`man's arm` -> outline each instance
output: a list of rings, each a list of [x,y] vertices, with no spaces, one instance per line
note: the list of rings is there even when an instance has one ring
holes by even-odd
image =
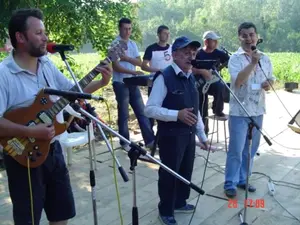
[[[100,66],[95,69],[100,72],[102,75],[102,79],[99,81],[93,81],[83,89],[83,92],[90,93],[92,93],[105,86],[110,82],[112,72],[112,68],[108,65],[104,66]]]
[[[157,68],[151,67],[150,64],[149,64],[152,58],[152,52],[153,48],[151,44],[150,46],[147,47],[144,54],[143,58],[142,67],[141,65],[142,70],[149,72],[156,72],[160,70]]]
[[[112,71],[111,65],[108,64],[103,61],[102,63],[105,63],[105,65],[101,64],[101,66],[99,65],[95,68],[102,76],[101,80],[95,80],[89,83],[83,90],[83,92],[90,93],[92,93],[105,86],[110,82]],[[55,77],[56,87],[62,90],[70,90],[75,84],[71,81],[53,65],[53,72]]]
[[[123,67],[122,67],[118,61],[116,61],[112,63],[112,66],[113,70],[119,73],[129,74],[134,75],[136,75],[141,74],[137,72],[139,71],[130,70]]]
[[[141,65],[142,70],[149,72],[156,72],[160,70],[157,68],[151,67],[148,65],[150,61],[149,60],[145,60],[145,58],[142,63],[142,67]]]
[[[136,66],[141,67],[142,63],[142,62],[138,48],[135,42],[132,42],[133,47],[134,55],[133,57],[130,57],[125,54],[120,57],[120,61],[125,61],[132,64],[132,65]]]
[[[196,126],[196,134],[200,141],[204,143],[208,141],[207,137],[205,133],[205,130],[203,122],[202,117],[199,110],[198,111],[198,118]]]
[[[0,137],[30,137],[34,138],[41,139],[49,140],[53,138],[55,134],[55,131],[53,126],[49,127],[48,126],[47,124],[39,124],[36,126],[30,127],[18,124],[10,121],[2,117],[0,117]]]
[[[240,87],[242,85],[248,80],[251,73],[255,70],[257,65],[260,58],[260,54],[256,50],[252,52],[251,62],[242,70],[238,73],[235,83],[236,87]]]
[[[132,58],[128,56],[124,55],[125,56],[120,57],[120,61],[125,61],[130,63],[134,65],[134,66],[138,66],[141,67],[142,63],[141,57],[139,56],[135,58]]]
[[[49,138],[49,139],[53,137],[55,133],[53,127],[47,127],[47,125],[46,124],[42,124],[38,126],[34,127],[29,127],[12,122],[8,120],[3,117],[8,107],[9,95],[9,86],[8,82],[5,78],[5,74],[2,74],[2,76],[0,76],[0,137],[29,137],[45,139]],[[18,115],[21,116],[23,115]]]

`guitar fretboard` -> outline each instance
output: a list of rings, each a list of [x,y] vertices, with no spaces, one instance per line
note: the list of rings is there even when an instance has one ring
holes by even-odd
[[[48,113],[52,120],[53,119],[54,119],[57,114],[67,106],[70,102],[68,99],[61,97],[60,98],[60,99],[56,101],[50,109],[48,109]],[[100,73],[96,70],[96,67],[91,71],[82,79],[78,82],[82,90]],[[76,84],[68,91],[71,91],[80,92]],[[105,61],[108,63],[112,62],[111,61],[110,58],[106,57],[104,61]],[[96,66],[101,65],[99,66],[103,65],[101,63]]]

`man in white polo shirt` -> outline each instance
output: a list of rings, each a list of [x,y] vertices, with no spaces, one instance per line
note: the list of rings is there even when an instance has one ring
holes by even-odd
[[[129,104],[130,104],[134,112],[139,124],[146,148],[153,148],[154,138],[154,133],[151,127],[150,121],[144,114],[144,107],[145,107],[139,87],[135,85],[129,85],[124,83],[123,79],[135,76],[142,75],[142,72],[136,70],[136,66],[141,66],[142,61],[141,60],[137,45],[134,41],[130,39],[131,34],[132,30],[132,23],[130,19],[126,18],[119,19],[119,34],[116,39],[117,40],[121,39],[126,42],[128,48],[125,52],[124,56],[120,57],[120,61],[116,61],[112,63],[113,67],[113,88],[118,106],[118,127],[120,135],[121,135],[128,140],[130,139],[128,124],[129,114]],[[127,151],[130,151],[130,146],[122,140],[120,138],[120,144],[123,149]]]
[[[270,84],[274,82],[275,78],[273,75],[272,63],[267,55],[258,50],[252,51],[251,47],[256,45],[258,40],[256,27],[253,23],[245,22],[240,25],[238,29],[238,37],[242,46],[230,58],[228,65],[229,72],[231,77],[231,85],[230,87],[239,100],[259,127],[261,128],[263,123],[263,116],[266,112],[265,97],[265,92],[270,89]],[[230,138],[225,171],[225,182],[224,187],[227,197],[232,198],[236,196],[236,191],[237,187],[246,190],[247,169],[249,141],[247,139],[248,128],[250,121],[243,109],[234,98],[230,98],[229,107],[230,105],[229,116],[229,128]],[[261,135],[257,129],[253,128],[252,138],[251,161],[249,174],[251,174],[253,159],[258,149]],[[256,188],[249,184],[248,192],[255,192]]]

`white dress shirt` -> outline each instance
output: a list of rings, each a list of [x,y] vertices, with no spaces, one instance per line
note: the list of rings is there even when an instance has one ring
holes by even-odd
[[[178,120],[178,110],[167,109],[167,108],[162,107],[162,104],[167,94],[167,87],[165,86],[164,79],[162,75],[159,75],[155,80],[153,84],[152,90],[146,105],[145,108],[145,115],[150,118],[153,118],[158,120],[167,122],[176,121]],[[207,138],[204,129],[204,125],[199,110],[198,111],[198,118],[196,126],[196,134],[200,141],[201,142],[206,142]],[[174,63],[171,64],[171,65],[177,75],[181,72],[188,78],[191,74],[191,73],[186,74]]]
[[[251,59],[244,50],[240,47],[237,52],[233,54],[230,58],[228,65],[228,69],[231,77],[231,83],[230,87],[236,96],[251,116],[258,116],[262,115],[266,113],[265,98],[265,90],[260,85],[268,79],[273,81],[276,79],[273,74],[272,64],[268,56],[262,52],[258,51],[262,56],[260,60],[262,70],[258,64],[255,69],[251,73],[248,79],[241,87],[237,87],[234,85],[238,75],[240,71],[244,69],[251,61]],[[247,116],[247,115],[237,101],[232,97],[230,97],[229,107],[230,106],[229,114],[233,116]]]

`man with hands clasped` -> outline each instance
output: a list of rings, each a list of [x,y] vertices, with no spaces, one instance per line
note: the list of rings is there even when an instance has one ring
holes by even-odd
[[[258,50],[252,50],[252,46],[256,46],[258,40],[256,27],[253,23],[245,22],[240,25],[238,29],[238,35],[241,45],[237,52],[231,56],[228,64],[228,68],[231,78],[231,89],[256,123],[261,129],[263,122],[263,116],[266,112],[265,99],[265,91],[269,90],[271,85],[274,81],[273,71],[271,61],[267,55]],[[232,198],[236,196],[236,187],[246,190],[247,169],[249,141],[247,138],[248,128],[250,120],[244,110],[234,98],[230,98],[229,107],[230,105],[229,116],[229,130],[230,138],[227,156],[225,174],[225,182],[224,187],[227,197]],[[258,149],[260,141],[260,132],[254,127],[252,131],[252,143],[250,167],[249,174],[251,174],[253,159]],[[249,185],[248,192],[256,192],[255,186]]]
[[[158,120],[158,143],[161,162],[188,180],[191,180],[195,154],[195,135],[197,135],[204,148],[208,149],[207,138],[204,131],[204,125],[199,110],[198,91],[196,85],[194,76],[191,72],[192,67],[191,62],[195,57],[198,49],[201,45],[199,42],[190,40],[186,37],[178,37],[172,45],[172,51],[173,63],[167,67],[161,72],[157,72],[154,78],[152,90],[145,108],[145,116]],[[186,203],[190,193],[190,188],[185,184],[164,170],[160,168],[159,173],[158,189],[160,200],[158,207],[159,209],[159,218],[162,224],[171,225],[177,225],[174,213],[193,213],[195,206]]]
[[[152,148],[154,143],[154,135],[149,118],[145,117],[144,112],[144,104],[140,90],[138,86],[125,84],[123,81],[124,78],[128,78],[133,76],[142,75],[143,73],[139,71],[136,71],[136,66],[141,66],[142,62],[136,43],[132,40],[130,38],[132,30],[132,24],[130,19],[126,18],[119,19],[119,35],[115,40],[122,40],[126,42],[128,48],[125,53],[120,59],[120,61],[112,62],[113,70],[113,89],[116,97],[118,113],[118,126],[120,135],[121,135],[128,140],[130,139],[128,124],[129,114],[129,103],[133,110],[138,121],[145,144],[146,148]],[[129,145],[120,139],[120,144],[124,150],[129,151],[130,149]]]

